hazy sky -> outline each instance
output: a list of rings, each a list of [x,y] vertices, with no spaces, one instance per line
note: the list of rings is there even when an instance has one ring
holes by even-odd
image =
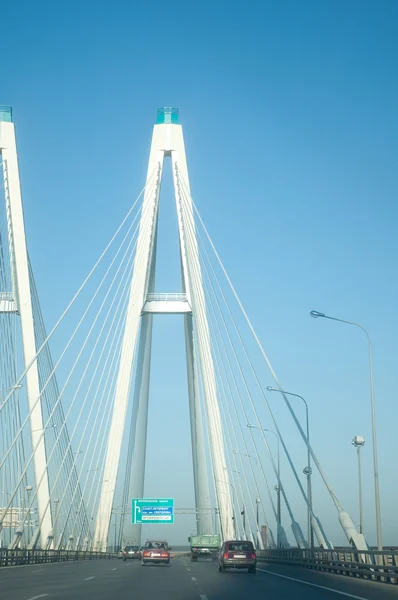
[[[312,442],[339,498],[358,524],[356,457],[350,441],[355,434],[364,435],[365,532],[371,544],[375,538],[367,348],[362,331],[330,321],[310,319],[309,310],[315,309],[365,325],[373,339],[384,541],[398,545],[396,466],[397,394],[397,243],[398,5],[394,0],[281,1],[191,2],[100,1],[34,2],[15,0],[2,5],[0,27],[2,47],[0,103],[12,105],[17,131],[29,248],[47,325],[53,324],[135,198],[144,181],[153,124],[158,106],[171,105],[180,108],[193,194],[230,275],[286,389],[304,395],[310,405]],[[175,496],[178,506],[193,506],[191,463],[182,325],[175,318],[155,320],[147,483],[147,495]],[[178,261],[167,271],[167,246],[175,248],[175,217],[165,199],[159,244],[164,244],[157,283],[160,292],[177,289]],[[344,542],[332,505],[315,476],[314,505],[334,542]],[[183,516],[168,537],[175,543],[185,541],[193,520]],[[169,443],[169,454],[160,461],[153,448],[160,435]]]

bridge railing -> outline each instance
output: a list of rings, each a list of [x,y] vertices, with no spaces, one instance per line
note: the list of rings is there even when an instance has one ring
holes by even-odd
[[[261,561],[293,565],[304,568],[325,571],[383,582],[398,584],[398,551],[379,551],[333,550],[303,550],[296,548],[281,550],[266,550],[257,552],[258,558]]]
[[[146,302],[159,301],[169,302],[176,301],[180,301],[187,302],[187,298],[186,293],[148,293],[146,297]]]
[[[62,550],[39,550],[17,549],[10,550],[4,548],[0,550],[0,567],[20,565],[37,564],[68,561],[87,560],[109,559],[116,558],[117,554],[108,552],[94,552],[84,551]]]

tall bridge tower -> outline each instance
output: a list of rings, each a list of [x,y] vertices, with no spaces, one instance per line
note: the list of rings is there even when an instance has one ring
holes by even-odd
[[[158,111],[157,122],[154,127],[133,273],[113,409],[100,502],[97,515],[94,547],[106,548],[122,441],[126,418],[134,364],[135,372],[132,425],[133,445],[131,472],[130,497],[143,497],[147,432],[153,314],[182,314],[184,321],[195,495],[199,533],[210,533],[211,526],[210,506],[201,408],[199,394],[199,377],[202,386],[217,504],[219,508],[221,529],[224,538],[234,538],[234,525],[230,483],[226,466],[225,453],[213,360],[195,228],[183,134],[177,108],[163,108]],[[165,158],[171,158],[178,226],[182,284],[182,293],[174,294],[154,293],[160,188]],[[133,543],[140,543],[141,525],[130,525],[126,535]]]
[[[30,415],[30,431],[32,447],[35,451],[33,461],[35,483],[41,482],[37,492],[37,500],[38,518],[42,525],[40,530],[42,547],[46,548],[48,538],[52,533],[52,513],[48,508],[50,504],[50,495],[48,475],[46,468],[47,461],[45,441],[43,435],[43,414],[40,399],[40,389],[34,321],[32,303],[32,293],[22,200],[15,131],[10,107],[0,107],[0,167],[4,180],[5,211],[8,231],[8,252],[10,275],[10,289],[1,289],[2,285],[7,284],[4,278],[0,284],[0,315],[6,319],[6,315],[14,314],[19,316],[25,368],[31,365],[26,375],[25,385]],[[0,388],[9,388],[15,382],[11,381],[1,381]],[[11,473],[10,481],[14,480],[16,473]],[[8,374],[11,378],[12,369],[8,369]],[[18,531],[19,537],[23,531]]]

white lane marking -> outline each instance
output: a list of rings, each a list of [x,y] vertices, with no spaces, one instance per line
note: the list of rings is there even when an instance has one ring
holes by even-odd
[[[85,578],[86,581],[91,580],[95,578],[95,576],[90,576],[92,577]]]
[[[201,594],[200,597],[201,600],[208,600],[208,599],[207,595],[205,595]]]
[[[196,581],[196,578],[195,577],[191,577],[192,582],[193,581]]]
[[[189,572],[192,570],[189,568],[185,569]]]
[[[357,600],[368,600],[367,598],[360,596],[355,595],[328,587],[317,584],[296,578],[290,577],[266,570],[257,568],[257,570],[262,572],[282,578],[314,587],[336,593],[336,594]]]
[[[48,596],[48,594],[40,594],[42,595],[38,595],[30,598],[27,600],[36,600],[40,598]]]
[[[44,570],[45,569],[37,569],[32,571],[33,573],[38,572],[40,572]]]

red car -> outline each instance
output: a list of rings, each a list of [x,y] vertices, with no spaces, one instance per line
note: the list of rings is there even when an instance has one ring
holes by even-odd
[[[150,564],[163,564],[170,565],[170,561],[171,557],[170,552],[171,549],[166,541],[147,541],[142,551],[142,566]]]
[[[227,568],[248,569],[248,573],[256,574],[256,553],[251,541],[233,540],[223,542],[223,544],[219,555],[219,571],[225,573]]]

